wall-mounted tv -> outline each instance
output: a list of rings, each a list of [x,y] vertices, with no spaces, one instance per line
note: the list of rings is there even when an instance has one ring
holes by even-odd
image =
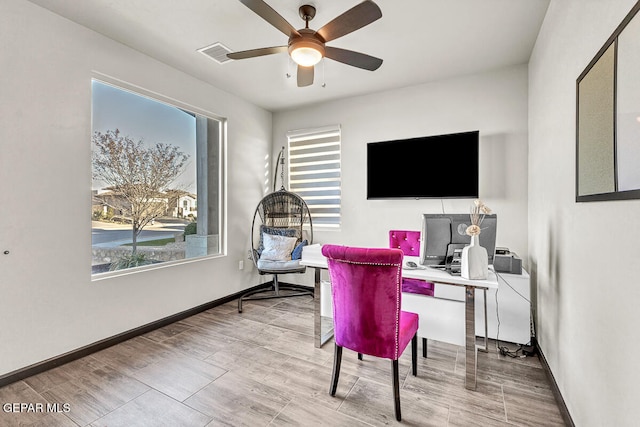
[[[459,133],[371,143],[367,143],[367,199],[426,198],[478,198],[479,157],[479,130]]]

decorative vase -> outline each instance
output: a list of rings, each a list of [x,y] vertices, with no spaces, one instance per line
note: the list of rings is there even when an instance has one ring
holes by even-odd
[[[471,236],[471,244],[463,248],[461,258],[461,276],[466,279],[479,280],[486,279],[488,276],[488,255],[486,249],[479,244],[479,235]]]

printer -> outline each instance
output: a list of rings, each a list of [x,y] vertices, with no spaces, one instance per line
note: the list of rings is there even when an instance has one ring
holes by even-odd
[[[515,253],[511,252],[506,248],[497,247],[496,250],[493,262],[494,270],[498,272],[514,274],[522,274],[522,260]]]

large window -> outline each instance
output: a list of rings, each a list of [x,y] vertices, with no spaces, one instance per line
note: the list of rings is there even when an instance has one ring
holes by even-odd
[[[177,106],[94,79],[92,83],[92,264],[92,273],[97,274],[156,264],[221,253],[223,221],[222,197],[224,120],[186,106]]]
[[[339,228],[341,219],[341,133],[339,125],[320,128],[288,132],[289,186],[291,191],[300,195],[306,202],[310,210],[314,227]]]

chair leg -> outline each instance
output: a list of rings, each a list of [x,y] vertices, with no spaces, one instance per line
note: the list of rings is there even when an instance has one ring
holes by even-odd
[[[418,341],[417,332],[412,339],[411,345],[412,355],[412,372],[413,376],[417,376],[417,361],[418,345]]]
[[[363,360],[363,355],[362,353],[358,353],[358,360],[362,360],[361,361]]]
[[[394,402],[395,406],[395,413],[397,421],[401,421],[401,409],[400,405],[399,382],[399,371],[398,360],[392,360],[393,389]]]
[[[273,283],[274,295],[276,296],[280,296],[280,289],[279,285],[278,276],[279,275],[275,274],[273,276]]]
[[[422,350],[423,358],[427,358],[427,338],[422,338]]]
[[[337,388],[341,364],[342,352],[343,347],[335,345],[334,352],[334,361],[332,377],[332,382],[330,390],[330,395],[335,396]]]

